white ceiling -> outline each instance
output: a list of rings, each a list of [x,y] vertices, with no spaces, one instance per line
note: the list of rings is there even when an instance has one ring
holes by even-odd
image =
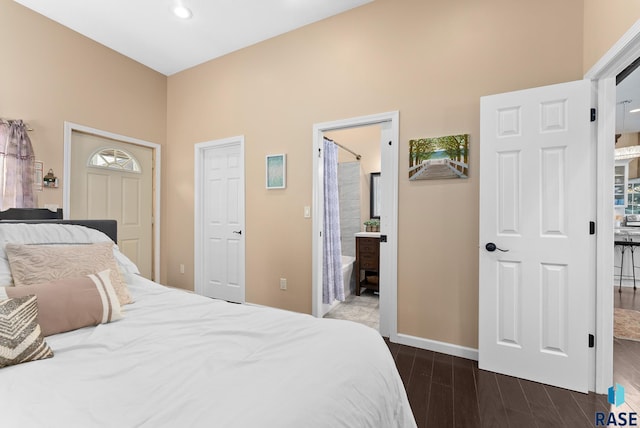
[[[234,51],[365,4],[374,0],[13,0],[165,75],[170,75]],[[171,14],[171,8],[179,1],[194,13],[190,19],[182,20]]]
[[[165,75],[170,75],[234,51],[365,4],[375,0],[33,0],[13,0]],[[640,113],[629,113],[629,110],[640,108],[640,70],[639,68],[617,86],[616,133],[640,132]],[[189,8],[194,14],[190,19],[182,20],[171,14],[171,7],[180,3]]]
[[[621,133],[640,132],[640,112],[630,113],[629,111],[635,109],[640,109],[640,68],[638,68],[616,86],[616,100],[617,104],[616,111],[616,133]]]

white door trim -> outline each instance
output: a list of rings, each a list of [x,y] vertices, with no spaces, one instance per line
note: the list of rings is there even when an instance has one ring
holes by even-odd
[[[399,111],[392,111],[383,113],[315,124],[313,126],[313,184],[312,201],[313,205],[312,238],[312,314],[317,317],[321,316],[322,309],[322,240],[320,235],[323,225],[323,196],[321,190],[322,166],[318,154],[323,145],[323,137],[325,132],[354,127],[387,123],[391,123],[391,158],[388,164],[382,159],[383,165],[389,165],[388,169],[384,169],[385,174],[391,177],[392,182],[390,194],[385,194],[383,204],[390,203],[393,208],[390,212],[390,218],[384,222],[384,232],[388,236],[386,244],[393,260],[387,260],[384,267],[391,279],[390,283],[385,285],[388,291],[380,302],[380,333],[394,342],[398,342],[397,321],[397,265],[398,203],[398,175],[399,141]]]
[[[63,214],[65,218],[68,218],[70,206],[70,184],[71,164],[71,140],[73,131],[81,132],[132,144],[150,148],[154,151],[154,167],[155,173],[153,179],[154,192],[153,221],[153,249],[154,265],[153,278],[156,282],[160,282],[160,241],[161,219],[160,215],[161,199],[161,145],[159,144],[146,141],[74,123],[66,121],[64,123],[64,148],[63,181]]]
[[[195,144],[194,149],[194,291],[199,294],[203,294],[204,265],[201,261],[203,255],[204,235],[204,228],[202,222],[202,217],[203,203],[204,199],[202,182],[204,175],[203,167],[204,157],[204,152],[208,149],[238,144],[240,147],[240,172],[242,179],[242,185],[241,189],[243,194],[241,204],[245,206],[245,168],[244,161],[245,157],[244,150],[245,144],[243,135],[204,142]],[[242,253],[242,262],[241,262],[243,274],[241,294],[241,303],[245,303],[246,287],[244,280],[245,260],[246,254]],[[245,210],[243,209],[242,225],[245,230]]]
[[[616,94],[615,77],[640,55],[640,20],[638,20],[600,60],[585,74],[585,78],[594,81],[597,92],[598,117],[597,121],[596,176],[596,214],[597,218],[596,255],[596,291],[595,310],[596,330],[595,393],[606,393],[613,380],[613,295],[612,291],[613,269],[613,180],[614,158],[613,144],[615,133]]]

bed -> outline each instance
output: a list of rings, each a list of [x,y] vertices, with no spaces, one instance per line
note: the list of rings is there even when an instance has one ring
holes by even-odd
[[[120,296],[112,285],[99,292],[104,313],[115,319],[48,335],[41,334],[40,346],[49,347],[53,355],[0,368],[0,419],[3,427],[317,427],[416,427],[403,385],[386,344],[375,330],[349,321],[318,319],[308,315],[257,306],[232,304],[160,285],[138,275],[134,264],[122,254],[107,235],[97,230],[105,224],[86,225],[43,223],[9,223],[0,221],[0,284],[6,295],[1,302],[25,302],[34,296],[11,297],[7,294],[36,289],[41,329],[54,331],[45,318],[52,311],[71,313],[77,309],[53,310],[47,294],[79,293],[65,278],[51,278],[47,284],[24,285],[18,282],[44,266],[48,275],[58,268],[48,266],[50,259],[65,259],[56,255],[30,260],[21,271],[16,254],[22,251],[74,251],[74,247],[85,253],[90,248],[108,246],[132,302],[116,308]],[[111,269],[84,279],[83,286],[99,288],[100,278],[109,284]],[[72,273],[82,256],[75,256],[65,262]],[[106,225],[113,235],[114,223]],[[76,298],[70,294],[64,305]],[[105,308],[108,301],[113,303],[108,312]]]

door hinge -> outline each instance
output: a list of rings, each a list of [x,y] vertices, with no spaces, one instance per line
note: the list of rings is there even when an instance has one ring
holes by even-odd
[[[592,122],[596,121],[596,110],[595,108],[591,108],[590,111],[590,121]]]
[[[319,148],[318,151],[318,157],[321,158],[321,150],[323,149]]]
[[[590,221],[589,224],[589,234],[591,235],[595,235],[595,223],[594,221]]]
[[[588,337],[588,342],[589,348],[594,348],[595,344],[595,336],[593,334],[589,334]]]

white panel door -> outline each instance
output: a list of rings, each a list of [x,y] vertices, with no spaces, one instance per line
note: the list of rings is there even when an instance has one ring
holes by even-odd
[[[154,161],[152,148],[126,143],[95,135],[74,131],[72,134],[71,149],[70,193],[69,219],[115,219],[118,224],[118,245],[121,251],[136,264],[144,277],[153,279],[153,169]],[[103,149],[120,149],[133,157],[140,167],[138,172],[104,166],[100,167],[90,166],[89,161],[93,154]],[[106,155],[105,162],[114,160]]]
[[[588,390],[588,316],[590,296],[595,271],[589,262],[594,246],[589,234],[590,208],[591,139],[589,114],[591,89],[589,80],[568,83],[490,96],[481,98],[480,185],[479,368],[584,392]]]
[[[202,259],[198,262],[202,271],[202,284],[195,289],[207,296],[233,302],[243,303],[245,298],[244,280],[245,276],[244,217],[244,176],[241,143],[232,143],[208,148],[203,151],[202,168],[202,189],[200,206],[204,209],[200,216],[203,222]]]

